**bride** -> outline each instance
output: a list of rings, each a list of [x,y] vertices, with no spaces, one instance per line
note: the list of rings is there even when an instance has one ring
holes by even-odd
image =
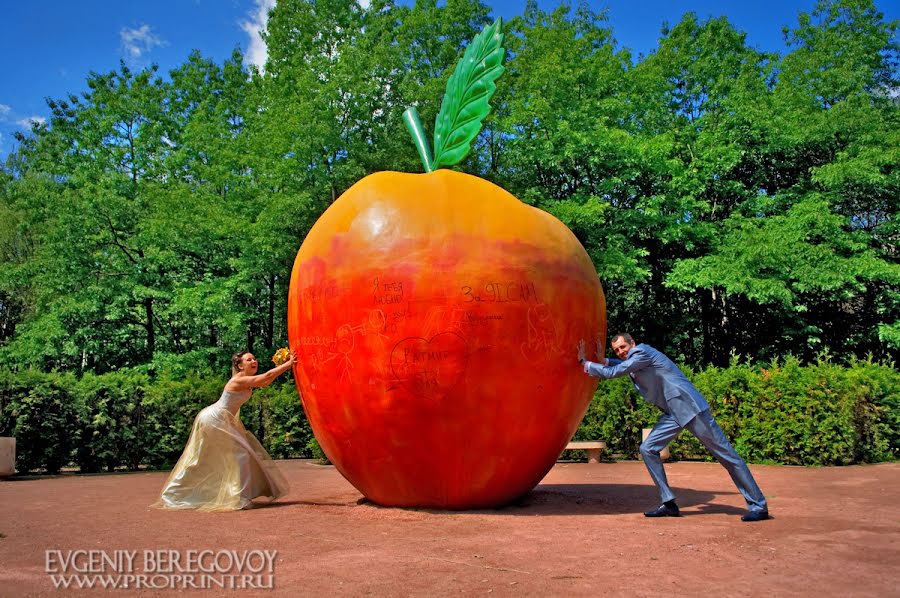
[[[255,437],[246,430],[239,418],[239,409],[250,398],[253,388],[268,386],[278,376],[292,367],[296,360],[296,354],[292,351],[287,361],[263,374],[256,375],[258,364],[253,354],[245,351],[232,356],[232,375],[218,401],[200,411],[196,418],[188,441],[183,453],[167,480],[159,499],[153,506],[168,509],[194,509],[204,511],[227,511],[251,508],[253,497],[268,497],[273,500],[288,493],[288,483]]]

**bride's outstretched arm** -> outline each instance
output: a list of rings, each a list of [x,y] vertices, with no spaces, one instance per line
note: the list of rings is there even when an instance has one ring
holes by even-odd
[[[251,376],[237,376],[231,379],[226,386],[231,390],[245,390],[249,389],[269,386],[277,377],[291,368],[296,361],[296,355],[294,351],[291,351],[289,359],[284,363],[262,374]]]

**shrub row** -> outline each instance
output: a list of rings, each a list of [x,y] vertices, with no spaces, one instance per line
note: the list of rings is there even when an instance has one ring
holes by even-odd
[[[892,365],[856,360],[843,367],[824,359],[804,367],[794,358],[762,368],[734,360],[728,368],[711,368],[688,373],[699,390],[707,397],[714,415],[741,455],[750,462],[804,465],[826,465],[884,461],[900,458],[900,375]],[[71,464],[88,473],[104,469],[172,466],[184,448],[195,415],[219,396],[224,381],[219,378],[192,376],[179,379],[127,371],[78,378],[69,374],[0,371],[0,435],[17,437],[17,469],[21,472],[40,470],[54,473]],[[322,457],[291,382],[258,390],[241,411],[242,421],[275,458]],[[652,426],[660,413],[641,399],[628,378],[602,382],[574,438],[606,440],[611,452],[636,459],[643,428]],[[669,446],[674,458],[710,458],[691,434],[682,434]]]
[[[225,382],[219,378],[192,376],[179,380],[162,377],[151,378],[143,373],[123,371],[101,375],[87,375],[79,379],[72,375],[31,371],[16,373],[0,370],[0,436],[15,436],[17,440],[17,468],[19,472],[41,470],[54,473],[71,464],[86,472],[142,467],[161,468],[173,465],[184,447],[195,416],[202,408],[216,400]],[[256,390],[251,400],[241,408],[241,416],[246,428],[255,434],[275,458],[314,456],[314,439],[292,382]]]
[[[714,416],[741,456],[750,462],[798,465],[838,465],[887,461],[900,458],[900,375],[892,365],[856,360],[842,367],[823,357],[813,364],[802,366],[797,359],[791,357],[764,367],[759,367],[734,359],[728,368],[709,368],[695,372],[685,369],[694,384],[707,398]],[[576,435],[576,439],[604,439],[613,453],[637,459],[642,429],[652,427],[661,412],[641,399],[628,377],[602,382]],[[681,433],[669,447],[673,458],[712,458],[691,433]]]

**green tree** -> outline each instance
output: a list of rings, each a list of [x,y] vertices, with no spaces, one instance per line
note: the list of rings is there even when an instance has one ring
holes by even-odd
[[[896,23],[886,23],[871,1],[820,1],[812,14],[801,14],[798,28],[785,32],[793,50],[778,63],[778,77],[768,101],[757,105],[769,108],[767,114],[755,110],[756,142],[750,154],[755,192],[716,229],[710,254],[682,260],[667,280],[668,287],[683,290],[706,290],[716,298],[720,321],[715,328],[728,340],[723,348],[759,355],[787,349],[807,357],[825,348],[881,353],[890,346],[879,342],[878,330],[886,341],[897,321],[897,264],[895,227],[897,204],[896,100],[889,97],[896,84],[894,70],[898,46],[893,42]]]
[[[524,15],[509,22],[507,73],[498,81],[497,114],[486,126],[490,142],[481,145],[485,174],[528,203],[549,211],[570,227],[591,255],[610,300],[611,320],[621,325],[623,298],[649,277],[645,248],[635,243],[632,231],[619,225],[624,214],[632,209],[647,164],[659,159],[659,152],[644,155],[641,142],[630,129],[630,108],[626,91],[630,56],[617,48],[604,14],[593,12],[583,5],[575,10],[565,3],[551,13],[540,10],[535,2],[527,3]]]
[[[91,75],[83,99],[71,95],[68,101],[49,101],[52,112],[50,126],[37,130],[35,138],[24,149],[26,173],[23,182],[41,187],[20,195],[18,206],[40,230],[41,238],[25,275],[34,290],[34,311],[13,346],[24,361],[39,360],[50,348],[58,365],[81,368],[96,361],[133,363],[148,359],[155,350],[158,325],[154,314],[157,298],[156,285],[161,275],[136,233],[140,217],[152,200],[146,189],[161,176],[158,157],[166,151],[162,133],[167,123],[162,108],[163,83],[151,68],[135,74],[123,65],[118,72]],[[123,341],[110,347],[105,338],[118,335]],[[49,343],[44,351],[33,350]]]
[[[636,263],[644,275],[631,285],[610,289],[617,306],[610,312],[618,327],[634,331],[648,341],[692,361],[720,361],[727,358],[730,342],[720,334],[726,322],[710,291],[687,292],[663,284],[678,260],[706,254],[717,235],[717,224],[754,197],[757,183],[752,177],[755,147],[762,136],[757,118],[767,99],[771,57],[746,46],[745,35],[721,17],[701,22],[689,12],[672,28],[663,30],[658,49],[627,71],[623,93],[627,100],[627,116],[622,122],[630,141],[632,174],[613,197],[614,210],[609,213],[608,235],[641,257]]]
[[[693,363],[726,363],[733,351],[762,358],[788,349],[807,359],[825,349],[895,355],[900,348],[900,293],[897,289],[900,120],[898,101],[896,22],[887,22],[871,0],[821,0],[786,33],[790,48],[784,57],[748,48],[744,34],[723,18],[700,19],[690,12],[662,32],[657,49],[634,58],[618,45],[603,13],[566,3],[547,13],[531,2],[507,26],[507,70],[492,101],[495,109],[461,169],[486,177],[565,222],[586,247],[608,292],[610,323]],[[374,170],[419,170],[413,145],[402,131],[401,114],[413,105],[431,130],[448,75],[469,41],[489,20],[490,8],[478,0],[372,1],[367,8],[342,0],[283,0],[273,8],[266,36],[270,56],[264,69],[246,68],[238,50],[220,65],[195,51],[165,78],[154,68],[88,74],[86,93],[50,102],[51,120],[19,138],[19,147],[0,171],[0,356],[14,365],[97,373],[130,366],[182,375],[194,370],[226,368],[228,353],[244,348],[263,354],[284,342],[288,278],[295,252],[315,220],[347,188]]]

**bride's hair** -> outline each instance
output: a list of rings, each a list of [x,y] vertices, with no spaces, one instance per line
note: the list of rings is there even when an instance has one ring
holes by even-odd
[[[248,353],[249,352],[245,351],[233,354],[231,360],[232,370],[232,374],[237,374],[240,370],[240,366],[242,357]]]

